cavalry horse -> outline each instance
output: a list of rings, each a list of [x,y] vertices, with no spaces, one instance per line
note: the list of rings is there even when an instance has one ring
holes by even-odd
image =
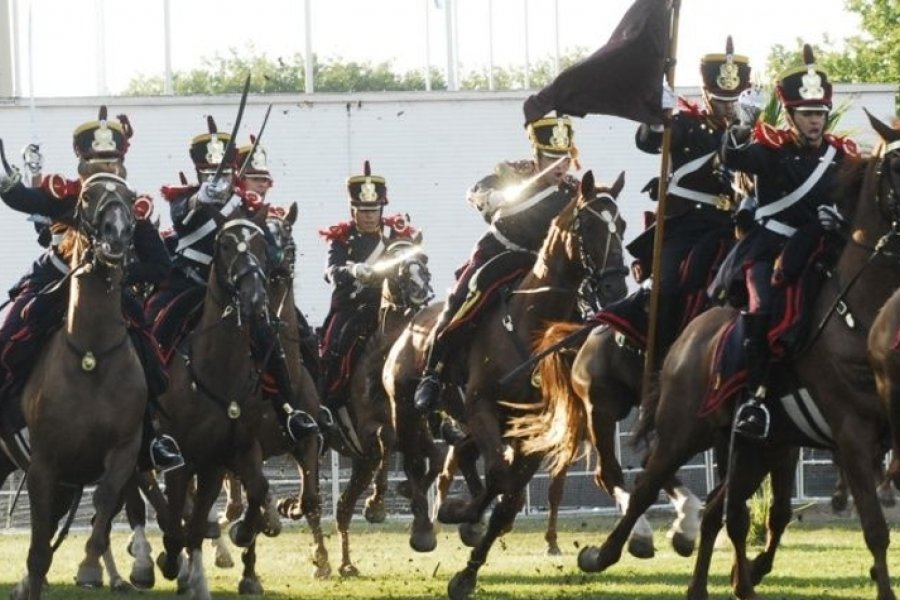
[[[525,499],[525,487],[541,463],[541,457],[519,453],[516,441],[505,436],[504,430],[517,404],[528,404],[540,401],[531,373],[521,371],[509,378],[504,377],[529,356],[532,342],[549,322],[572,318],[576,309],[579,290],[586,287],[604,290],[614,299],[624,296],[626,289],[621,234],[624,228],[615,199],[624,185],[623,173],[612,187],[595,188],[593,174],[588,171],[582,180],[579,192],[553,220],[533,267],[524,276],[507,301],[494,304],[482,315],[478,326],[472,333],[466,360],[467,375],[464,386],[464,415],[458,415],[466,425],[484,462],[485,486],[468,501],[453,496],[443,503],[438,512],[438,519],[447,524],[477,523],[496,498],[485,534],[472,551],[467,566],[453,577],[448,586],[448,595],[454,599],[470,597],[474,592],[478,572],[496,538],[510,528]]]
[[[354,436],[363,453],[357,453],[341,439],[333,439],[329,442],[352,461],[351,477],[337,504],[336,519],[341,541],[342,558],[339,572],[343,577],[359,574],[349,555],[349,527],[358,498],[374,479],[374,492],[365,502],[364,515],[369,522],[381,522],[385,517],[384,497],[387,485],[387,460],[394,446],[396,438],[391,409],[382,382],[382,372],[388,352],[408,322],[433,297],[426,257],[417,242],[403,238],[389,243],[383,257],[372,266],[384,276],[377,329],[369,339],[350,376],[347,409],[353,429],[345,435]],[[436,542],[430,522],[424,523],[418,516],[413,524],[411,543],[424,549],[433,549]],[[433,446],[420,450],[433,455],[439,451]],[[419,505],[413,501],[413,512],[419,513]],[[350,428],[343,423],[337,426]]]
[[[545,456],[551,475],[562,473],[583,454],[584,440],[588,438],[599,459],[595,472],[596,484],[615,499],[622,511],[628,510],[629,498],[621,465],[616,454],[616,424],[627,417],[640,404],[643,379],[644,357],[643,351],[606,323],[591,329],[577,351],[573,360],[556,350],[539,362],[542,402],[535,411],[513,419],[509,435],[523,438],[522,451]],[[701,501],[674,476],[664,487],[678,515],[668,533],[673,547],[680,556],[692,554],[699,531]],[[646,518],[641,515],[628,541],[629,552],[637,558],[652,558],[655,553],[652,528]],[[555,323],[546,329],[537,351],[556,348],[565,340],[579,337],[584,325],[572,323]]]
[[[247,492],[248,505],[245,517],[232,526],[230,533],[233,543],[244,548],[252,545],[258,532],[276,536],[280,529],[280,521],[268,495],[268,483],[262,472],[262,451],[259,441],[259,433],[266,405],[260,389],[260,377],[265,368],[264,361],[254,359],[251,349],[252,328],[268,322],[267,267],[266,210],[261,210],[251,219],[238,217],[227,220],[215,214],[219,226],[202,313],[199,323],[178,348],[170,366],[170,386],[160,398],[162,409],[161,429],[178,440],[186,462],[183,468],[166,473],[166,492],[170,513],[161,525],[165,550],[158,556],[158,564],[167,580],[181,575],[197,598],[210,598],[200,549],[207,527],[207,517],[220,491],[226,470],[232,472],[241,480]],[[189,484],[196,474],[196,493],[192,512],[184,528],[181,521]],[[180,565],[181,549],[188,551],[187,565]]]
[[[301,485],[301,493],[287,500],[290,510],[282,510],[283,501],[279,501],[279,514],[295,519],[305,516],[313,537],[312,561],[315,567],[314,575],[317,579],[330,577],[331,569],[321,524],[322,509],[319,488],[319,460],[323,439],[311,425],[318,419],[321,408],[316,384],[309,370],[307,360],[316,360],[317,356],[310,357],[302,354],[299,318],[295,308],[293,289],[296,249],[291,232],[297,217],[297,204],[293,203],[288,210],[270,208],[265,222],[271,237],[272,248],[271,257],[275,262],[270,267],[268,276],[270,305],[279,324],[278,331],[280,342],[285,354],[293,390],[292,408],[309,416],[310,432],[295,443],[285,432],[283,423],[270,402],[264,403],[262,421],[258,436],[264,458],[289,454],[297,464]],[[241,481],[230,474],[226,480],[227,503],[220,524],[235,521],[244,511]],[[262,593],[262,587],[255,572],[256,553],[254,543],[242,551],[244,570],[239,587],[240,593]],[[216,548],[216,566],[230,566],[232,562],[226,543],[221,536],[212,540]]]
[[[64,326],[50,337],[39,356],[21,394],[21,406],[28,429],[30,457],[12,456],[20,466],[27,467],[32,535],[27,561],[28,575],[13,588],[12,598],[40,598],[55,547],[51,547],[51,538],[62,515],[80,500],[83,485],[97,484],[93,494],[95,516],[76,579],[78,585],[97,586],[102,584],[101,556],[108,550],[111,521],[120,507],[123,488],[135,472],[148,390],[137,351],[131,341],[122,310],[122,282],[125,260],[130,250],[135,224],[132,206],[136,196],[123,179],[106,173],[91,176],[83,182],[74,217],[74,226],[64,244],[71,248],[68,307]],[[17,447],[12,440],[5,440],[7,448]]]
[[[829,447],[837,452],[857,505],[865,541],[875,561],[870,573],[877,586],[877,600],[894,600],[886,560],[889,533],[876,493],[872,465],[881,451],[887,415],[876,394],[874,377],[867,361],[866,336],[879,308],[900,284],[900,272],[896,260],[897,235],[895,231],[900,154],[895,147],[883,156],[844,163],[841,174],[847,188],[838,199],[843,214],[850,216],[850,234],[832,271],[832,278],[815,299],[810,322],[819,325],[802,352],[771,373],[767,394],[782,401],[772,403],[774,428],[764,445],[736,437],[729,466],[730,479],[712,495],[703,516],[697,561],[687,597],[693,600],[708,598],[707,579],[713,544],[725,511],[727,531],[735,550],[731,582],[736,598],[758,598],[753,587],[771,567],[770,559],[748,561],[745,550],[749,519],[746,502],[768,473],[790,487],[797,446]],[[648,396],[638,434],[645,438],[652,429],[656,435],[626,513],[600,548],[585,547],[578,558],[580,568],[599,572],[616,562],[635,520],[654,501],[662,483],[713,438],[728,435],[735,409],[734,395],[703,417],[699,416],[708,388],[717,342],[738,316],[733,308],[713,308],[692,321],[669,352],[662,369],[659,389]],[[870,116],[873,126],[886,140],[896,139],[897,133]],[[789,498],[770,519],[788,522],[791,513]],[[833,311],[842,301],[853,318],[837,316]],[[807,390],[793,395],[797,381]],[[809,423],[801,415],[810,414]]]

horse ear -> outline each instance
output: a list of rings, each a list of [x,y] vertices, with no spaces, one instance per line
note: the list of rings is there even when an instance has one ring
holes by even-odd
[[[595,192],[595,183],[594,176],[591,170],[588,170],[582,178],[580,189],[582,198],[592,198]]]
[[[624,187],[625,181],[625,172],[623,169],[620,173],[613,185],[611,189],[611,194],[614,198],[618,198],[619,195]]]
[[[284,220],[290,225],[294,225],[296,221],[298,214],[298,205],[296,201],[294,201],[289,208],[288,212]]]
[[[900,131],[894,129],[871,114],[866,108],[863,109],[867,116],[871,125],[885,142],[890,142],[900,139]]]

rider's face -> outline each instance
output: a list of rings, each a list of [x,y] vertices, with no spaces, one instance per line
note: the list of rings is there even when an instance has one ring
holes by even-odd
[[[822,110],[808,111],[795,110],[791,115],[795,128],[801,139],[805,144],[812,146],[817,146],[821,143],[825,130],[827,111]]]
[[[353,209],[353,216],[357,229],[363,233],[374,233],[378,231],[381,224],[382,209]]]
[[[736,110],[737,100],[723,100],[714,98],[710,98],[709,101],[711,110],[714,118],[718,119],[725,122],[730,122],[734,120],[736,115]]]
[[[272,182],[270,179],[261,177],[248,177],[244,179],[244,188],[248,191],[256,192],[260,197],[265,198],[267,192],[272,186]]]
[[[549,167],[549,171],[541,177],[541,181],[546,187],[558,185],[562,182],[565,176],[568,172],[571,164],[571,159],[568,157],[558,158],[560,157],[547,156],[542,153],[538,153],[537,164],[538,171],[542,172]]]

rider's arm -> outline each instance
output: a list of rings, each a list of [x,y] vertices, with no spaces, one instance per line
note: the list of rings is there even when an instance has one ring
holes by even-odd
[[[32,215],[36,214],[46,216],[54,219],[62,216],[70,211],[74,204],[72,200],[68,198],[57,199],[47,189],[27,187],[21,181],[0,195],[4,203],[12,209],[21,212]]]
[[[335,285],[340,285],[349,282],[353,279],[351,272],[351,264],[349,260],[349,246],[344,242],[340,240],[332,240],[329,247],[328,260],[325,272],[325,277],[326,281]]]
[[[148,219],[138,219],[135,224],[134,239],[134,247],[136,260],[128,265],[125,275],[125,284],[144,283],[159,284],[167,278],[171,269],[171,259],[164,242],[156,226]]]

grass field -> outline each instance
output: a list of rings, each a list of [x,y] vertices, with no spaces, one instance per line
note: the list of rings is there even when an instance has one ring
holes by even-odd
[[[515,531],[497,543],[481,573],[477,594],[478,599],[572,599],[581,598],[671,600],[683,598],[694,560],[679,558],[668,545],[664,533],[667,525],[662,517],[655,518],[657,555],[651,560],[639,560],[627,555],[604,575],[582,574],[575,563],[579,546],[599,543],[612,524],[611,519],[599,517],[562,518],[559,539],[565,556],[551,558],[544,556],[543,519],[521,518]],[[269,598],[350,599],[391,598],[405,600],[446,597],[446,586],[451,576],[465,565],[468,554],[452,528],[438,532],[438,550],[428,554],[416,554],[409,548],[403,522],[375,526],[359,523],[352,531],[353,558],[362,575],[351,579],[313,580],[309,552],[310,537],[305,527],[290,524],[277,539],[260,539],[257,568]],[[792,522],[772,573],[757,590],[768,600],[855,599],[875,598],[875,590],[867,576],[871,561],[856,520],[851,518],[829,523]],[[71,585],[82,554],[87,532],[77,531],[60,547],[48,577],[51,584],[47,597],[54,599],[95,599],[106,591],[82,590]],[[11,587],[24,574],[29,532],[19,531],[0,534],[0,595],[7,597]],[[239,552],[233,552],[238,565],[228,570],[213,567],[212,548],[203,547],[211,591],[215,596],[235,596],[240,573]],[[731,561],[731,548],[721,543],[713,559],[710,598],[729,598],[728,577]],[[114,530],[113,543],[120,570],[126,578],[131,565],[125,553],[127,531]],[[158,572],[156,589],[142,593],[145,597],[176,598],[175,583],[163,580]],[[339,563],[339,537],[331,533],[327,544],[335,574]],[[155,529],[150,538],[156,555],[162,545]],[[896,574],[900,569],[896,549],[889,563]]]

